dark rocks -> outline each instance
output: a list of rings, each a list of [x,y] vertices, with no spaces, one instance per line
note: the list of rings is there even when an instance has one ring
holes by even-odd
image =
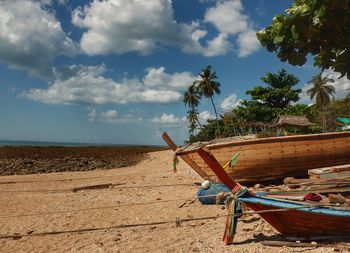
[[[0,147],[0,175],[28,174],[73,171],[84,171],[98,169],[107,169],[116,168],[134,165],[145,158],[148,152],[159,150],[162,148],[146,147]]]

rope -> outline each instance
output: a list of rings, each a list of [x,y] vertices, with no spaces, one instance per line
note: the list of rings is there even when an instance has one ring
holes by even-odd
[[[4,235],[0,235],[0,239],[19,239],[23,237],[32,237],[41,236],[56,235],[65,234],[78,233],[95,231],[108,230],[120,229],[124,228],[139,227],[155,225],[174,224],[179,225],[184,222],[195,221],[213,219],[219,218],[216,216],[211,216],[209,217],[187,218],[182,218],[184,219],[177,218],[174,220],[161,221],[145,223],[124,224],[108,227],[87,228],[83,228],[74,230],[52,231],[27,234],[22,234]]]
[[[105,230],[121,229],[123,228],[138,227],[154,225],[172,224],[175,222],[176,225],[181,225],[181,223],[186,222],[192,221],[209,220],[221,218],[227,218],[228,216],[239,217],[246,215],[251,215],[272,212],[282,212],[291,210],[296,209],[306,208],[308,206],[300,206],[298,207],[288,208],[274,209],[268,210],[252,211],[243,213],[222,215],[210,216],[197,217],[189,218],[176,218],[175,220],[157,221],[146,223],[123,224],[109,227],[85,228],[73,230],[56,231],[42,232],[27,234],[18,234],[18,233],[11,235],[0,235],[0,239],[19,239],[23,237],[43,236],[52,235],[56,235],[70,233],[78,233],[94,231]]]
[[[12,218],[23,217],[37,216],[55,214],[65,213],[72,212],[79,212],[95,210],[106,209],[107,209],[130,206],[136,206],[153,204],[170,202],[187,200],[185,201],[191,201],[199,199],[199,197],[197,196],[193,196],[189,198],[178,198],[174,199],[162,200],[146,202],[133,203],[125,204],[112,205],[108,206],[95,207],[79,209],[74,209],[58,211],[50,212],[37,213],[27,214],[12,215],[8,216],[0,216],[0,219]],[[200,198],[209,198],[217,195],[215,194],[211,195],[203,196],[200,196]]]
[[[171,202],[183,200],[189,201],[196,200],[199,198],[197,197],[192,196],[191,198],[178,198],[174,199],[162,200],[146,202],[132,203],[126,204],[122,204],[106,206],[88,208],[78,209],[64,210],[60,211],[48,212],[39,213],[25,214],[14,215],[6,216],[0,216],[0,219],[12,218],[23,217],[37,216],[55,214],[65,213],[72,212],[79,212],[95,210],[106,209],[107,209],[130,206],[136,206],[153,204]],[[208,195],[206,196],[201,196],[201,198],[206,197],[212,197],[217,195]]]
[[[193,183],[180,183],[178,184],[167,184],[153,185],[149,185],[121,186],[113,186],[112,184],[111,188],[105,189],[102,190],[104,190],[122,189],[141,188],[150,188],[165,187],[184,186],[197,186],[197,184]],[[33,190],[10,190],[0,191],[0,195],[2,193],[29,193],[54,193],[71,192],[75,192],[77,187],[69,189],[53,189]],[[92,189],[91,190],[98,190],[97,189]],[[90,190],[90,189],[88,189],[86,190]]]
[[[64,210],[60,211],[48,212],[37,213],[27,214],[22,214],[6,216],[0,216],[0,219],[12,218],[23,217],[37,216],[55,214],[65,213],[72,212],[81,212],[94,210],[107,209],[122,207],[146,205],[153,204],[170,202],[179,201],[186,201],[182,206],[188,201],[194,201],[200,198],[207,198],[216,197],[217,194],[202,196],[196,196],[196,194],[190,197],[184,198],[180,198],[164,200],[160,200],[147,202],[132,203],[126,204],[122,204],[106,206],[96,207],[77,209]],[[305,205],[296,208],[280,209],[267,210],[267,212],[283,211],[287,211],[291,209],[309,208],[322,207],[340,207],[335,204],[303,204]],[[240,217],[241,215],[245,215],[259,213],[263,213],[266,211],[261,211],[257,212],[247,212],[242,214],[229,212],[229,214],[222,217],[231,217],[229,216]],[[165,186],[175,186],[173,185],[156,185],[160,187]],[[231,202],[232,204],[233,198]],[[228,208],[228,210],[232,210]],[[180,185],[182,184],[177,184]]]
[[[161,203],[173,202],[175,201],[186,200],[183,198],[179,198],[175,199],[162,200],[146,202],[135,203],[123,204],[104,206],[87,208],[77,209],[64,210],[60,211],[47,212],[39,213],[24,214],[5,216],[0,216],[0,219],[11,218],[25,217],[34,216],[48,215],[53,214],[57,214],[73,212],[81,212],[95,210],[109,209],[121,207],[138,206],[143,205],[147,205]]]
[[[116,175],[108,176],[104,176],[86,177],[76,178],[62,179],[58,179],[40,180],[36,180],[18,181],[6,181],[0,182],[0,186],[2,184],[12,184],[31,183],[37,183],[56,182],[74,181],[83,180],[95,179],[106,178],[111,178],[123,176],[138,175],[145,175],[144,171],[143,173],[139,172],[141,173],[132,173]],[[154,174],[161,174],[166,172],[167,174],[167,171],[159,171],[155,172],[148,172],[147,175]]]

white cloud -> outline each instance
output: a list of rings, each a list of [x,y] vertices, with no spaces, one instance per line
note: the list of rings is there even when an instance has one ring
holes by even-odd
[[[106,122],[115,123],[117,120],[117,116],[118,114],[116,110],[108,110],[104,112],[99,113],[102,120]]]
[[[253,31],[252,24],[247,16],[243,14],[243,8],[240,0],[226,1],[218,1],[214,7],[207,9],[203,22],[212,23],[217,28],[218,34],[211,39],[205,37],[209,34],[203,27],[202,21],[194,20],[188,23],[177,22],[174,17],[174,12],[171,0],[149,0],[145,1],[135,0],[110,0],[100,1],[94,0],[87,5],[75,9],[72,14],[72,21],[74,25],[86,29],[81,39],[80,45],[83,51],[89,55],[96,55],[114,53],[137,52],[141,54],[149,54],[155,49],[164,46],[174,46],[186,53],[192,53],[201,54],[208,57],[222,55],[232,51],[233,44],[230,38],[244,32]],[[250,47],[243,48],[239,45],[239,52],[244,51],[240,56],[245,56],[257,50],[255,43],[249,41]]]
[[[143,118],[140,116],[135,115],[131,113],[126,113],[128,114],[123,115],[123,117],[119,118],[118,122],[123,123],[141,123],[143,122]]]
[[[4,62],[14,69],[27,70],[30,74],[47,78],[51,76],[51,66],[55,58],[60,55],[70,55],[76,53],[76,47],[74,43],[65,33],[62,29],[60,22],[56,19],[53,12],[44,7],[52,1],[44,1],[6,0],[0,2],[0,60]]]
[[[204,51],[204,55],[209,57],[210,56],[224,55],[232,49],[232,45],[228,39],[228,35],[225,33],[220,33],[219,35],[212,40],[210,41],[208,41],[207,49]]]
[[[210,8],[206,11],[204,21],[211,23],[218,29],[220,33],[225,34],[228,36],[237,36],[237,41],[238,47],[237,51],[239,57],[245,57],[251,54],[256,51],[260,49],[260,44],[256,36],[256,31],[253,27],[252,22],[247,15],[243,14],[244,9],[240,0],[227,0],[225,1],[218,1],[214,7]],[[231,48],[227,39],[226,38],[224,42],[226,46],[224,51],[223,48],[221,53],[230,51]]]
[[[173,10],[171,1],[167,0],[150,0],[146,1],[132,0],[114,0],[100,1],[94,0],[90,4],[83,7],[75,9],[72,14],[72,22],[77,26],[88,29],[83,35],[81,41],[81,47],[87,54],[92,55],[112,53],[122,53],[132,51],[138,52],[142,54],[149,54],[152,50],[160,45],[174,45],[179,47],[184,51],[189,51],[193,52],[202,50],[198,41],[205,33],[199,29],[197,23],[187,24],[179,23],[174,20]]]
[[[240,33],[237,39],[237,42],[239,47],[238,52],[238,56],[241,57],[245,57],[260,49],[260,43],[257,38],[255,30],[247,30],[247,31]]]
[[[219,31],[227,34],[234,35],[247,30],[249,25],[249,20],[246,15],[242,14],[243,8],[240,0],[234,0],[230,1],[221,1],[217,3],[215,7],[210,8],[206,11],[204,20],[206,22],[210,22],[214,24]]]
[[[31,89],[23,94],[24,96],[35,101],[38,101],[49,104],[102,104],[113,103],[117,104],[140,103],[171,103],[179,101],[182,97],[182,91],[191,83],[194,76],[188,72],[176,73],[172,75],[165,72],[165,68],[149,68],[143,81],[136,79],[124,79],[118,82],[110,78],[103,77],[103,74],[107,71],[105,65],[91,66],[73,65],[55,69],[56,80],[46,89]]]
[[[235,94],[231,94],[231,95],[224,99],[220,106],[221,109],[226,110],[230,110],[238,106],[242,100],[237,98],[237,95]]]
[[[108,123],[140,123],[144,120],[139,116],[134,113],[130,112],[120,116],[117,110],[113,110],[113,109],[105,111],[99,112],[98,113],[96,109],[91,109],[88,113],[88,120],[91,122],[98,121]]]
[[[164,67],[160,67],[158,68],[150,68],[146,69],[147,73],[145,77],[143,78],[143,82],[146,87],[153,88],[157,88],[166,87],[173,90],[184,90],[190,85],[197,79],[191,72],[182,72],[180,73],[176,72],[172,74],[171,75],[165,72],[165,68]]]
[[[88,114],[88,120],[92,122],[95,121],[97,116],[96,109],[92,109]]]
[[[198,114],[198,120],[199,120],[201,124],[206,124],[207,122],[207,120],[211,119],[215,119],[215,116],[210,114],[210,112],[208,111],[204,111]]]
[[[181,124],[186,122],[186,117],[181,117],[183,118],[177,117],[173,114],[170,114],[164,113],[159,117],[155,117],[150,120],[152,123],[167,124]]]

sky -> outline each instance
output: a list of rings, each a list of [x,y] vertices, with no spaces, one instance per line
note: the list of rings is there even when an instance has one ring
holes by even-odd
[[[295,67],[279,61],[276,55],[261,47],[256,37],[256,32],[268,26],[275,14],[282,13],[291,5],[292,1],[268,0],[120,0],[91,1],[75,0],[1,0],[0,8],[0,140],[11,140],[122,144],[164,144],[161,138],[162,131],[167,131],[177,144],[182,144],[188,137],[186,118],[187,109],[182,101],[184,91],[197,79],[202,69],[209,65],[216,71],[221,87],[221,94],[214,97],[217,108],[222,113],[237,106],[241,99],[250,99],[245,94],[246,90],[261,84],[260,78],[268,72],[276,72],[283,68],[301,79],[297,87],[303,89],[301,102],[312,103],[304,93],[312,76],[320,72],[313,64],[312,58],[302,67]],[[203,99],[198,109],[201,123],[215,116],[210,101]],[[340,91],[350,87],[348,80],[336,78],[337,96],[345,95]],[[328,71],[329,77],[338,77],[335,73]]]

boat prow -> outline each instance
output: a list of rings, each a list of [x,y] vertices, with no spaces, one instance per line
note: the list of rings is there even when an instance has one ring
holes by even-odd
[[[307,171],[314,168],[348,164],[350,163],[350,132],[335,132],[319,134],[288,136],[283,137],[265,138],[256,139],[251,136],[236,138],[227,138],[210,142],[187,145],[176,149],[176,154],[187,162],[201,177],[215,181],[220,181],[199,155],[197,151],[201,148],[205,146],[223,167],[235,154],[240,153],[239,162],[233,167],[229,167],[226,171],[229,176],[238,182],[251,183],[280,179],[290,176],[307,176]],[[164,133],[162,138],[171,140],[168,135]]]

